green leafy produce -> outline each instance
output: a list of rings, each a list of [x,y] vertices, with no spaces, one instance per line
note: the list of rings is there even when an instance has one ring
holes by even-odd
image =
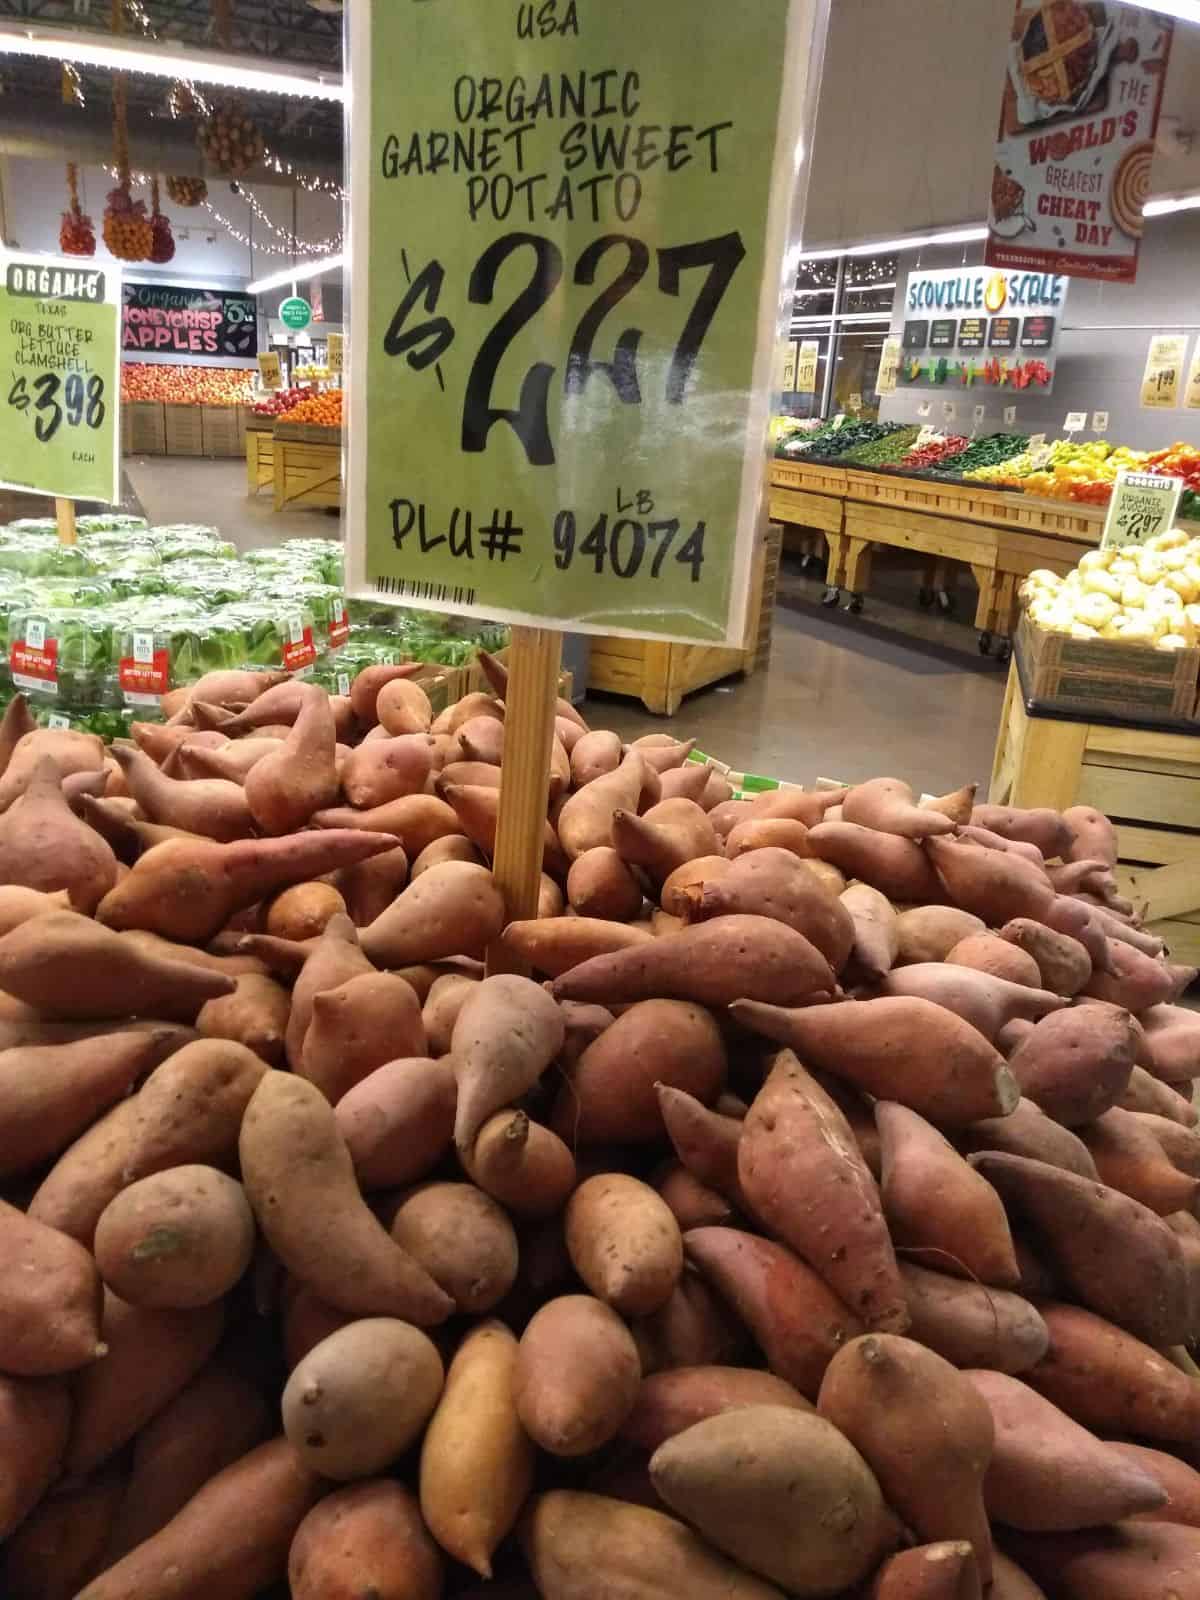
[[[980,467],[996,465],[1022,453],[1028,446],[1029,436],[1022,434],[996,433],[976,439],[958,454],[942,458],[930,475],[961,475],[966,472]]]

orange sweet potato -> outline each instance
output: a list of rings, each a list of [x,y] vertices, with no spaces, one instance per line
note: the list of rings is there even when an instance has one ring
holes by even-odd
[[[1083,993],[1095,999],[1104,1000],[1139,1014],[1155,1006],[1173,1001],[1176,997],[1176,980],[1170,966],[1122,941],[1109,938],[1108,944],[1109,971],[1094,971],[1084,988]]]
[[[438,960],[448,956],[482,956],[488,944],[499,934],[505,919],[504,901],[487,868],[467,862],[451,861],[431,868],[410,884],[374,922],[362,930],[362,948],[373,963],[393,967]]]
[[[611,846],[601,845],[586,851],[572,862],[566,881],[567,898],[572,908],[579,916],[612,921],[627,921],[639,915],[643,900],[642,886],[634,872]]]
[[[26,787],[0,818],[0,880],[5,884],[48,893],[66,891],[75,910],[90,914],[117,880],[117,861],[112,849],[103,837],[76,816],[64,796],[61,773],[52,759],[44,758],[31,773]]]
[[[967,1282],[902,1261],[900,1269],[911,1320],[911,1336],[959,1367],[986,1366],[999,1372],[1022,1373],[1036,1365],[1046,1351],[1049,1337],[1045,1324],[1033,1305],[1016,1294]]]
[[[1036,990],[1043,988],[1040,969],[1032,956],[1015,945],[990,932],[980,932],[968,936],[951,948],[945,959],[949,964],[971,968],[1001,979]]]
[[[994,1430],[990,1410],[968,1379],[940,1357],[910,1340],[887,1334],[869,1334],[852,1341],[834,1357],[825,1374],[818,1400],[818,1413],[835,1425],[859,1449],[876,1476],[888,1502],[922,1540],[963,1539],[972,1544],[985,1588],[991,1579],[991,1538],[982,1490],[993,1447]]]
[[[850,1310],[869,1327],[906,1328],[908,1316],[891,1241],[883,1216],[878,1192],[842,1112],[788,1049],[779,1053],[744,1122],[738,1153],[739,1182],[754,1215],[809,1262]]]
[[[943,1127],[961,1125],[991,1116],[1005,1116],[1016,1106],[1020,1091],[1000,1056],[975,1028],[939,1005],[917,996],[902,996],[795,1009],[743,999],[730,1006],[733,1015],[745,1025],[792,1048],[809,1065],[843,1079],[876,1096],[898,1101]]]
[[[1057,1600],[1138,1600],[1200,1600],[1200,1530],[1166,1523],[1132,1521],[1070,1534],[1014,1535],[1010,1541],[1012,1551]]]
[[[1043,921],[1055,898],[1055,892],[1043,869],[1013,853],[989,849],[974,843],[953,838],[927,840],[926,848],[946,895],[956,905],[979,916],[991,927],[997,927],[1016,917],[1027,917]]]
[[[1200,1195],[1200,1178],[1189,1174],[1172,1163],[1160,1139],[1131,1113],[1113,1107],[1091,1123],[1079,1129],[1079,1135],[1092,1154],[1102,1183],[1127,1195],[1163,1217],[1179,1211],[1191,1211]],[[1189,1130],[1178,1129],[1186,1137]]]
[[[807,842],[812,854],[835,866],[848,876],[859,878],[884,894],[891,900],[919,904],[938,902],[944,898],[939,882],[923,849],[913,841],[894,834],[882,833],[849,821],[825,821],[810,829]]]
[[[1178,1091],[1135,1064],[1128,1084],[1118,1103],[1124,1109],[1140,1113],[1150,1113],[1160,1118],[1170,1120],[1187,1129],[1193,1129],[1200,1117],[1191,1101]]]
[[[1136,1025],[1128,1014],[1114,1007],[1083,1005],[1042,1019],[1011,1055],[1009,1065],[1020,1085],[1022,1094],[1040,1106],[1051,1118],[1067,1126],[1089,1122],[1114,1105],[1127,1086],[1138,1044]]]
[[[427,1048],[419,1001],[409,983],[391,972],[365,973],[313,995],[311,1020],[305,1035],[298,1069],[301,1074],[316,1085],[335,1106],[346,1092],[387,1062],[398,1058],[421,1057]]]
[[[914,996],[933,1002],[960,1017],[993,1042],[1004,1027],[1014,1019],[1035,1020],[1063,1007],[1067,1003],[1051,992],[1025,986],[968,966],[955,964],[948,957],[945,963],[917,963],[905,966],[887,975],[880,984],[880,993],[893,997]]]
[[[842,816],[846,822],[915,840],[952,832],[956,825],[949,816],[935,809],[915,805],[912,788],[901,780],[884,777],[867,781],[850,789],[841,802]]]
[[[78,1242],[34,1217],[0,1200],[0,1255],[7,1265],[5,1294],[0,1300],[0,1371],[22,1377],[51,1376],[86,1366],[105,1353],[100,1328],[100,1281],[93,1260]]]
[[[1167,1496],[1165,1503],[1158,1508],[1137,1513],[1134,1520],[1160,1521],[1200,1528],[1200,1473],[1173,1454],[1122,1441],[1112,1441],[1106,1446],[1128,1462],[1141,1468],[1161,1485]]]
[[[0,1374],[0,1541],[7,1539],[39,1501],[58,1475],[70,1431],[71,1405],[68,1387],[54,1378],[28,1379]]]
[[[981,919],[956,907],[940,905],[920,905],[901,911],[897,918],[898,951],[896,965],[902,966],[914,963],[942,961],[953,947],[972,934],[986,931]]]
[[[705,813],[693,799],[676,798],[663,800],[639,816],[635,810],[618,807],[612,815],[611,832],[613,846],[628,865],[642,867],[655,883],[661,885],[674,870],[695,858],[718,853],[718,839]]]
[[[461,1153],[460,1159],[473,1182],[517,1217],[537,1218],[552,1215],[562,1207],[577,1182],[575,1160],[568,1146],[549,1128],[531,1120],[524,1111],[508,1109],[497,1113],[484,1123],[470,1151]]]
[[[105,1546],[125,1488],[125,1476],[117,1466],[99,1471],[77,1487],[61,1488],[53,1495],[45,1497],[0,1549],[0,1576],[6,1600],[73,1600],[105,1560]]]
[[[642,1380],[636,1403],[621,1431],[621,1437],[644,1451],[653,1452],[664,1442],[705,1418],[751,1406],[771,1405],[811,1413],[812,1407],[796,1389],[779,1377],[753,1369],[716,1365],[703,1365],[658,1372]]]
[[[411,1493],[392,1479],[378,1478],[347,1486],[326,1497],[309,1511],[297,1530],[288,1554],[288,1581],[291,1600],[356,1600],[371,1595],[407,1600],[441,1600],[444,1565]],[[384,686],[378,704],[391,690],[418,686],[397,681]]]
[[[940,1541],[903,1551],[887,1560],[880,1569],[868,1593],[868,1600],[981,1600],[982,1593],[978,1567],[971,1544],[965,1541]]]
[[[448,1151],[452,1141],[456,1099],[456,1085],[450,1059],[409,1058],[393,1060],[377,1068],[348,1091],[336,1104],[336,1123],[352,1159],[359,1184],[365,1190],[404,1186],[427,1175]]]
[[[342,896],[332,884],[327,882],[306,882],[293,885],[283,890],[264,905],[262,914],[264,931],[271,935],[288,939],[303,940],[319,936],[332,915],[339,913],[346,914],[347,906]]]
[[[391,1235],[408,1254],[422,1266],[455,1303],[458,1312],[478,1315],[491,1309],[505,1297],[515,1281],[518,1262],[517,1237],[505,1212],[484,1192],[471,1183],[429,1182],[416,1187],[402,1199],[391,1219]]]
[[[741,1121],[704,1106],[701,1102],[681,1089],[658,1083],[656,1088],[661,1116],[670,1139],[682,1164],[698,1181],[714,1190],[736,1205],[744,1206],[737,1169],[737,1155],[741,1132]]]
[[[458,1093],[455,1123],[455,1145],[461,1150],[469,1150],[484,1122],[496,1111],[513,1103],[533,1087],[562,1047],[566,1031],[561,1011],[545,990],[525,977],[501,974],[486,979],[467,996],[454,1025],[451,1048]]]
[[[588,1295],[569,1295],[547,1301],[528,1323],[519,1343],[512,1388],[519,1422],[534,1443],[554,1456],[573,1457],[591,1452],[616,1435],[635,1404],[642,1371],[637,1350],[627,1326],[610,1307]]]
[[[201,1040],[183,1047],[152,1073],[133,1102],[133,1118],[121,1176],[124,1183],[182,1164],[196,1162],[219,1166],[229,1165],[235,1155],[243,1113],[267,1070],[261,1058],[232,1040]]]
[[[570,918],[519,920],[511,922],[504,928],[501,942],[511,954],[540,972],[556,977],[595,957],[611,954],[650,943],[653,936],[644,928],[627,923],[585,916],[575,916]]]
[[[647,1315],[663,1306],[682,1274],[683,1248],[678,1225],[662,1198],[649,1186],[622,1172],[607,1172],[589,1178],[576,1189],[568,1203],[565,1218],[565,1238],[573,1266],[593,1294],[625,1316]]]
[[[238,976],[234,993],[206,1002],[197,1015],[196,1030],[205,1038],[227,1040],[245,1046],[270,1066],[283,1066],[286,1030],[292,1002],[287,991],[269,977],[250,973]]]
[[[1092,963],[1087,951],[1079,941],[1029,918],[1021,917],[1007,921],[1000,930],[1000,937],[1030,955],[1037,964],[1043,986],[1061,995],[1072,997],[1085,987],[1091,977]]]
[[[996,1150],[1040,1161],[1095,1181],[1099,1178],[1094,1161],[1082,1140],[1046,1115],[1029,1100],[1023,1098],[1007,1116],[983,1119],[962,1129],[958,1136],[961,1148],[966,1152]]]

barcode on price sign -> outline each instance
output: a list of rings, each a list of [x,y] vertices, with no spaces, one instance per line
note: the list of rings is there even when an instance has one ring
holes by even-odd
[[[452,586],[412,580],[384,578],[376,579],[376,588],[382,593],[398,598],[418,600],[456,606],[473,606],[476,602],[476,590],[472,587]]]

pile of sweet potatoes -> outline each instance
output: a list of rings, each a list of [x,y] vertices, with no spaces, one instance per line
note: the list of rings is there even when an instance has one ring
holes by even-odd
[[[973,788],[921,802],[899,779],[742,799],[666,734],[625,746],[560,702],[551,759],[538,916],[511,922],[490,871],[505,741],[504,668],[485,657],[490,686],[436,716],[409,668],[368,668],[341,699],[305,683],[234,672],[203,679],[125,747],[30,726],[18,698],[0,726],[0,1593],[11,1600],[766,1600],[1200,1600],[1200,1376],[1186,1349],[1200,1338],[1200,1138],[1191,1093],[1200,1069],[1200,1016],[1177,1004],[1195,972],[1173,965],[1117,887],[1115,830],[1102,815],[975,806]],[[486,951],[533,974],[484,976]]]

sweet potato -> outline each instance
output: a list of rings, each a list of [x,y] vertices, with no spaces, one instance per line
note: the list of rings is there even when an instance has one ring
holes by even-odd
[[[1187,1285],[1179,1243],[1167,1225],[1149,1209],[1121,1193],[1044,1163],[997,1152],[985,1152],[970,1157],[971,1162],[999,1192],[1011,1216],[1013,1212],[1034,1229],[1035,1238],[1050,1258],[1056,1272],[1085,1306],[1156,1346],[1180,1343],[1187,1333]]]
[[[641,754],[631,749],[615,769],[593,777],[568,798],[558,815],[557,828],[559,840],[569,860],[573,861],[588,849],[612,843],[611,832],[613,815],[619,809],[636,812],[645,777],[646,763]]]
[[[639,915],[643,899],[642,887],[633,870],[610,845],[601,845],[584,852],[572,862],[566,881],[567,899],[578,916],[609,921],[627,921]]]
[[[71,1422],[71,1401],[66,1385],[54,1378],[31,1379],[0,1375],[0,1541],[7,1539],[39,1501],[56,1478],[67,1446]]]
[[[409,861],[402,845],[394,846],[367,860],[341,868],[333,874],[333,883],[343,900],[345,909],[357,927],[362,928],[375,921],[404,888],[409,878]],[[468,854],[459,859],[475,860],[475,856],[467,840],[458,839]],[[429,853],[424,852],[418,861]]]
[[[686,1595],[689,1600],[784,1600],[781,1591],[727,1560],[680,1522],[657,1511],[598,1495],[553,1490],[536,1498],[523,1526],[523,1540],[529,1566],[542,1600],[597,1600],[597,1582],[613,1595],[647,1600]]]
[[[125,1476],[117,1466],[109,1466],[77,1486],[63,1488],[44,1498],[0,1548],[0,1582],[7,1600],[72,1600],[105,1561],[105,1546],[125,1488]]]
[[[0,783],[0,812],[6,811],[27,788],[43,762],[49,760],[62,779],[76,773],[98,772],[103,768],[106,754],[104,745],[98,736],[73,729],[51,729],[34,726],[16,740]]]
[[[458,1016],[470,995],[479,985],[481,978],[457,973],[441,973],[432,984],[422,1008],[422,1024],[426,1034],[428,1048],[435,1057],[449,1054],[453,1032]]]
[[[302,1067],[304,1041],[311,1022],[315,995],[336,988],[354,977],[373,973],[374,968],[360,946],[357,930],[347,916],[335,915],[329,921],[319,939],[293,948],[300,953],[300,965],[293,982],[291,1005],[285,1037],[285,1052],[289,1066],[296,1072]],[[257,951],[262,941],[254,941],[253,948]]]
[[[74,912],[56,911],[17,927],[0,939],[0,988],[37,1009],[44,1017],[87,1020],[143,1016],[192,1021],[205,1001],[233,991],[234,979],[186,962],[164,958]]]
[[[1142,1124],[1133,1114],[1114,1108],[1079,1130],[1079,1135],[1092,1154],[1102,1183],[1125,1194],[1163,1217],[1182,1210],[1191,1210],[1200,1194],[1200,1179],[1173,1164],[1152,1129]]]
[[[298,1072],[321,1089],[331,1104],[336,1104],[348,1090],[385,1063],[398,1058],[423,1056],[426,1044],[417,995],[406,981],[392,973],[363,973],[313,996],[311,1021],[305,1035]]]
[[[1052,993],[1007,980],[968,966],[953,964],[948,956],[945,963],[914,963],[887,974],[880,986],[881,993],[891,997],[913,996],[933,1002],[960,1017],[993,1043],[1003,1027],[1016,1018],[1033,1021],[1065,1006],[1066,1002]]]
[[[696,1271],[687,1266],[668,1300],[658,1311],[635,1321],[634,1328],[644,1372],[726,1363],[738,1359],[749,1346],[744,1331]]]
[[[644,868],[654,883],[661,885],[674,870],[697,857],[718,853],[718,839],[706,814],[693,799],[664,799],[639,816],[634,809],[618,807],[612,815],[611,836],[613,846],[628,865]]]
[[[1145,1055],[1139,1062],[1162,1081],[1178,1087],[1183,1094],[1190,1094],[1192,1080],[1200,1074],[1200,1018],[1193,1012],[1178,1006],[1165,1004],[1152,1007],[1141,1015],[1140,1021],[1145,1033]]]
[[[919,904],[936,902],[943,898],[940,884],[921,845],[897,835],[879,832],[848,821],[825,821],[810,829],[807,842],[812,854],[834,865],[848,876],[861,879],[893,900]]]
[[[449,1059],[408,1058],[390,1061],[371,1072],[338,1101],[335,1120],[351,1157],[360,1186],[365,1190],[404,1186],[427,1175],[446,1153],[452,1142],[457,1088]]]
[[[1035,990],[1042,989],[1041,974],[1037,962],[1026,951],[990,932],[980,932],[968,936],[952,947],[944,959],[950,964],[973,969],[997,978]]]
[[[1048,1342],[1048,1330],[1034,1306],[1016,1294],[962,1281],[903,1261],[900,1270],[910,1315],[912,1337],[960,1368],[985,1365],[999,1372],[1022,1373],[1033,1367],[1044,1355]]]
[[[990,1518],[1029,1532],[1057,1532],[1097,1526],[1164,1506],[1167,1494],[1149,1471],[1126,1460],[1019,1379],[987,1370],[972,1370],[966,1374],[991,1411],[995,1432],[994,1446],[984,1483],[984,1500]]]
[[[673,1000],[647,1000],[633,1004],[582,1053],[559,1090],[550,1123],[568,1145],[654,1141],[661,1138],[663,1125],[656,1089],[659,1084],[686,1091],[708,1105],[724,1086],[726,1055],[720,1032],[710,1014],[698,1005]]]
[[[1118,846],[1115,828],[1106,816],[1091,807],[1080,805],[1062,811],[1062,821],[1074,836],[1061,853],[1065,862],[1095,858],[1103,861],[1111,868],[1116,866],[1118,859]]]
[[[1109,972],[1093,972],[1082,992],[1093,998],[1104,1000],[1139,1014],[1152,1007],[1173,1001],[1175,997],[1175,984],[1169,966],[1121,941],[1108,939]]]
[[[659,1495],[712,1542],[743,1565],[798,1597],[833,1596],[867,1576],[900,1541],[901,1531],[867,1463],[841,1433],[822,1417],[777,1405],[755,1405],[709,1417],[662,1443],[649,1463],[652,1480]]]
[[[346,903],[339,892],[329,882],[306,882],[293,885],[277,894],[264,906],[263,919],[264,931],[274,936],[291,939],[302,940],[319,936],[332,915],[347,913]]]
[[[1040,1106],[1051,1118],[1069,1127],[1091,1121],[1113,1106],[1127,1087],[1137,1047],[1136,1025],[1128,1014],[1116,1008],[1086,1005],[1043,1018],[1009,1058],[1009,1066],[1020,1085],[1022,1094]]]
[[[106,1290],[100,1335],[107,1347],[103,1359],[83,1369],[75,1379],[72,1430],[65,1463],[70,1474],[86,1474],[106,1461],[141,1429],[205,1364],[221,1336],[226,1313],[222,1301],[186,1311],[154,1309],[130,1304]]]
[[[578,789],[616,770],[622,759],[621,740],[617,734],[609,730],[594,730],[581,735],[571,752],[570,760],[573,785]]]
[[[1050,808],[1023,808],[1001,805],[982,804],[973,807],[972,822],[997,834],[1004,839],[1032,845],[1047,859],[1065,855],[1075,839],[1075,831],[1064,815]]]
[[[1058,1535],[1014,1535],[1010,1542],[1013,1552],[1057,1600],[1151,1600],[1196,1600],[1200,1595],[1200,1530],[1166,1523],[1131,1521],[1109,1527]]]
[[[65,1150],[31,1198],[28,1216],[69,1236],[90,1249],[98,1216],[126,1181],[124,1175],[138,1108],[135,1098],[118,1102]]]
[[[289,1378],[282,1397],[283,1430],[300,1458],[314,1471],[340,1482],[369,1476],[386,1468],[419,1437],[441,1394],[444,1373],[438,1351],[427,1336],[404,1321],[375,1316],[354,1322],[331,1334],[300,1360]]]
[[[920,905],[901,911],[897,917],[898,952],[895,964],[902,966],[914,963],[942,961],[953,947],[972,934],[985,931],[985,925],[981,919],[956,907],[941,905]]]
[[[999,1054],[970,1024],[931,1001],[912,995],[794,1009],[742,999],[731,1006],[732,1015],[745,1025],[792,1048],[810,1066],[831,1073],[880,1098],[894,1099],[942,1126],[963,1125],[988,1116],[1005,1116],[1016,1106],[1020,1091]]]
[[[621,1430],[621,1437],[645,1452],[654,1452],[667,1440],[707,1418],[735,1410],[766,1405],[811,1413],[812,1407],[797,1390],[779,1377],[753,1369],[715,1365],[708,1365],[658,1372],[642,1380],[635,1406]]]
[[[489,858],[495,854],[500,798],[499,789],[481,785],[456,785],[446,781],[443,774],[435,782],[436,791],[452,808],[459,821],[460,830]],[[543,826],[542,866],[549,871],[565,875],[567,862],[554,829],[548,821]]]
[[[738,1149],[741,1133],[741,1122],[709,1109],[691,1095],[676,1087],[658,1083],[656,1088],[661,1116],[679,1159],[692,1175],[735,1205],[744,1206],[737,1169]]]
[[[818,1400],[818,1413],[842,1431],[870,1465],[888,1502],[921,1540],[964,1539],[972,1544],[985,1588],[991,1579],[991,1536],[981,1490],[993,1449],[994,1430],[989,1408],[966,1377],[933,1352],[908,1339],[886,1334],[869,1334],[852,1341],[834,1357],[825,1374]]]
[[[38,725],[29,710],[25,696],[19,690],[13,696],[6,707],[0,722],[0,777],[7,771],[17,744],[25,735],[38,731]]]
[[[892,1102],[878,1101],[874,1110],[883,1150],[881,1192],[884,1212],[895,1244],[930,1267],[999,1287],[1014,1289],[1020,1285],[1020,1274],[1003,1205],[992,1186],[968,1165],[939,1132],[916,1113]]]
[[[278,1438],[256,1448],[213,1477],[163,1529],[131,1551],[82,1590],[76,1600],[199,1600],[220,1595],[223,1600],[249,1600],[285,1573],[290,1543],[306,1512],[325,1489],[320,1478],[304,1466],[285,1438]]]
[[[75,815],[64,796],[61,775],[53,760],[45,757],[30,774],[27,786],[0,818],[0,883],[46,893],[66,891],[75,910],[90,914],[117,880],[117,862],[111,846],[100,835]]]
[[[439,1322],[449,1315],[453,1304],[426,1272],[391,1239],[360,1197],[351,1157],[337,1126],[334,1111],[317,1088],[292,1075],[268,1071],[255,1092],[242,1120],[238,1149],[246,1192],[266,1239],[286,1268],[337,1309],[365,1316],[399,1316],[423,1326]]]
[[[568,1203],[565,1219],[566,1244],[574,1267],[593,1294],[625,1316],[647,1315],[663,1305],[678,1281],[683,1267],[683,1245],[675,1219],[659,1195],[639,1180],[621,1172],[608,1172],[589,1178],[577,1188]]]
[[[511,954],[537,971],[556,977],[594,958],[650,944],[652,937],[646,929],[628,923],[582,916],[549,920],[540,919],[512,921],[504,928],[501,942]]]
[[[511,1109],[496,1113],[483,1124],[470,1152],[462,1152],[460,1159],[475,1184],[517,1217],[544,1217],[558,1212],[577,1183],[576,1164],[569,1148],[551,1129],[531,1120],[524,1111]]]
[[[117,744],[112,749],[131,793],[149,820],[222,842],[248,838],[254,830],[255,821],[243,785],[224,779],[178,779],[167,776],[145,755],[134,747]]]
[[[311,822],[320,829],[357,829],[371,833],[389,834],[403,847],[410,860],[415,860],[429,844],[443,837],[462,835],[462,828],[452,807],[434,795],[422,794],[403,797],[370,810],[357,810],[352,807],[335,807],[315,813]]]
[[[263,1061],[246,1047],[228,1040],[203,1040],[184,1046],[151,1074],[134,1101],[130,1137],[121,1175],[123,1183],[190,1162],[226,1167],[235,1156],[241,1120],[251,1098],[268,1069]]]
[[[445,1387],[425,1435],[420,1459],[420,1504],[425,1523],[444,1550],[484,1578],[492,1578],[492,1555],[514,1526],[533,1483],[535,1451],[518,1420],[513,1391],[519,1345],[504,1324],[490,1320],[474,1327],[461,1342],[447,1372]]]
[[[768,917],[731,914],[612,954],[593,957],[558,977],[551,988],[556,998],[608,1002],[657,997],[691,1000],[710,1006],[728,1005],[736,999],[769,994],[794,1005],[819,993],[832,993],[836,980],[828,962],[804,936]]]
[[[508,1217],[494,1201],[471,1183],[434,1182],[421,1185],[402,1199],[391,1220],[391,1236],[417,1261],[453,1300],[459,1313],[480,1314],[493,1308],[508,1293],[516,1277],[518,1258],[517,1238]]]
[[[940,810],[916,806],[911,787],[899,779],[884,777],[867,781],[850,789],[841,802],[842,816],[847,823],[861,825],[875,830],[917,840],[954,831],[955,822]]]
[[[83,1367],[105,1354],[100,1327],[101,1286],[94,1262],[79,1243],[33,1216],[0,1200],[0,1258],[7,1264],[6,1289],[0,1301],[0,1371],[20,1377],[52,1376]]]
[[[1122,1127],[1139,1128],[1153,1137],[1167,1158],[1178,1171],[1193,1178],[1200,1177],[1200,1135],[1191,1127],[1183,1125],[1175,1119],[1149,1112],[1126,1113],[1117,1119]]]
[[[129,1478],[107,1542],[106,1561],[109,1565],[161,1530],[212,1477],[266,1439],[273,1423],[268,1406],[256,1386],[247,1378],[213,1361],[208,1364],[140,1431],[134,1444]]]
[[[1111,1441],[1105,1446],[1131,1464],[1140,1468],[1161,1485],[1167,1496],[1165,1503],[1156,1509],[1140,1512],[1131,1520],[1164,1522],[1200,1528],[1200,1473],[1176,1456],[1165,1452],[1121,1441]]]
[[[1160,1118],[1168,1119],[1187,1129],[1193,1129],[1200,1118],[1195,1107],[1189,1099],[1136,1064],[1132,1070],[1128,1084],[1118,1103],[1124,1109],[1140,1113],[1150,1113]]]
[[[369,959],[380,965],[393,967],[438,960],[448,956],[481,956],[505,923],[504,900],[486,867],[452,860],[429,869],[416,879],[374,922],[362,930],[361,944]]]
[[[1092,971],[1091,959],[1083,945],[1067,934],[1058,932],[1032,919],[1022,917],[1007,921],[1000,930],[1000,937],[1030,955],[1038,965],[1042,983],[1047,988],[1068,997],[1078,994],[1089,981]]]
[[[991,927],[999,926],[1016,917],[1028,917],[1041,921],[1055,899],[1055,892],[1043,869],[1010,852],[993,850],[954,838],[928,840],[925,847],[946,894],[954,904],[979,916]]]
[[[899,947],[896,912],[887,897],[866,883],[857,882],[848,887],[839,898],[839,902],[850,916],[854,929],[852,953],[855,977],[877,984],[889,973],[897,958]]]
[[[462,861],[480,865],[480,856],[475,846],[463,834],[451,834],[433,841],[423,849],[413,862],[410,876],[414,879],[433,867],[447,861]],[[404,884],[398,884],[396,890],[397,894]]]
[[[181,1310],[209,1305],[230,1291],[250,1265],[255,1243],[255,1222],[240,1185],[214,1168],[201,1165],[180,1165],[133,1183],[111,1201],[98,1221],[94,1245],[97,1264],[106,1284],[123,1299],[138,1306]]]
[[[610,1307],[588,1295],[569,1295],[547,1301],[528,1323],[519,1343],[512,1391],[520,1424],[535,1444],[555,1456],[575,1457],[593,1451],[616,1435],[635,1404],[642,1371],[636,1347],[627,1326]]]
[[[47,893],[15,884],[0,885],[0,936],[11,931],[15,927],[49,911],[70,909],[70,896],[67,890],[59,890]]]
[[[469,1150],[482,1125],[492,1113],[514,1102],[531,1089],[562,1047],[566,1030],[559,1008],[541,986],[519,976],[502,974],[486,979],[467,998],[454,1025],[451,1050],[458,1089],[454,1139],[459,1150]]]
[[[205,1038],[232,1041],[250,1050],[270,1066],[282,1066],[287,1023],[291,1007],[290,994],[269,977],[252,974],[236,977],[234,993],[205,1002],[196,1019],[196,1030]]]
[[[413,1494],[392,1479],[379,1478],[344,1487],[317,1503],[302,1521],[292,1541],[288,1559],[289,1594],[296,1600],[355,1600],[372,1595],[398,1600],[441,1600],[443,1577],[442,1558],[424,1525]],[[390,690],[417,686],[400,683],[386,685],[379,699]]]
[[[971,1545],[965,1541],[941,1541],[902,1551],[883,1563],[869,1591],[867,1600],[981,1600],[982,1592],[977,1562]]]
[[[336,730],[331,698],[314,685],[308,686],[288,736],[279,747],[254,764],[244,779],[245,800],[258,829],[272,836],[293,833],[306,825],[314,813],[334,805],[338,794],[338,778],[335,761]]]
[[[1028,1099],[1021,1099],[1014,1110],[1006,1116],[983,1119],[964,1128],[958,1135],[960,1145],[966,1152],[996,1150],[1042,1162],[1094,1181],[1098,1181],[1098,1173],[1090,1153],[1082,1140],[1046,1115]]]

